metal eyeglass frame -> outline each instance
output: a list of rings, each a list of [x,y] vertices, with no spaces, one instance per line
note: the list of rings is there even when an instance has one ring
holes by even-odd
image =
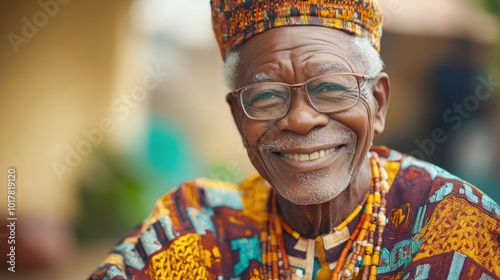
[[[317,112],[324,113],[331,113],[346,110],[355,106],[359,101],[361,93],[360,86],[360,81],[371,79],[374,78],[369,76],[355,73],[330,73],[328,74],[321,75],[319,76],[313,77],[302,83],[293,84],[289,84],[281,82],[271,82],[259,83],[262,84],[267,84],[284,85],[288,87],[290,92],[289,98],[291,98],[292,90],[297,89],[303,88],[307,98],[308,102]],[[357,79],[358,93],[356,102],[352,105],[348,107],[336,110],[330,110],[326,111],[317,109],[312,102],[306,89],[305,85],[311,81],[325,76],[352,76]],[[254,120],[270,120],[279,119],[287,115],[289,111],[291,106],[289,101],[287,110],[281,115],[276,117],[270,118],[257,118],[250,116],[246,110],[241,97],[241,93],[250,86],[256,85],[254,84],[239,88],[227,94],[240,99],[240,105],[244,112],[247,117]]]

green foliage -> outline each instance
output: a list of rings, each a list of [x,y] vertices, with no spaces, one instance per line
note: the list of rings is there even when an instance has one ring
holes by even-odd
[[[500,17],[500,0],[481,0],[482,4],[488,12],[489,12],[497,16],[498,17]]]
[[[85,242],[110,239],[117,240],[122,237],[145,218],[149,210],[145,204],[145,198],[146,194],[139,180],[133,177],[121,160],[106,153],[99,152],[95,152],[92,157],[92,163],[85,174],[81,184],[79,196],[81,207],[80,217],[75,224],[75,231],[76,235],[81,242]]]

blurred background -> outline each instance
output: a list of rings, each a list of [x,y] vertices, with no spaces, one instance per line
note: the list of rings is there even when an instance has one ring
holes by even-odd
[[[16,274],[7,271],[7,187],[4,178],[0,190],[0,279],[84,279],[93,271],[119,238],[140,222],[152,208],[155,200],[182,181],[201,176],[237,182],[253,171],[224,99],[227,89],[223,83],[221,58],[211,29],[209,1],[189,0],[53,0],[25,1],[5,0],[0,2],[0,100],[0,170],[6,179],[8,168],[15,167],[17,176],[16,209]],[[478,186],[495,200],[500,202],[500,148],[500,120],[498,102],[500,90],[500,0],[383,0],[382,4],[386,24],[382,44],[382,55],[392,82],[392,97],[386,131],[376,142],[437,164]]]

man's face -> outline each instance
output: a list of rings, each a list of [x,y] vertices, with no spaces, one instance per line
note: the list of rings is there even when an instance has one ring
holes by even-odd
[[[244,114],[238,98],[230,96],[228,98],[236,124],[241,134],[251,161],[260,174],[287,200],[300,205],[319,204],[333,199],[350,184],[364,159],[373,138],[372,118],[376,107],[372,98],[361,95],[357,104],[353,107],[339,112],[327,114],[318,112],[308,103],[305,91],[301,89],[292,91],[290,109],[284,117],[273,120],[252,120]],[[251,83],[272,81],[292,84],[301,83],[313,77],[324,74],[346,72],[364,74],[363,69],[354,68],[355,63],[350,56],[351,38],[347,33],[329,28],[309,26],[305,27],[287,27],[270,30],[251,39],[240,48],[240,63],[237,70],[237,86],[242,87]]]

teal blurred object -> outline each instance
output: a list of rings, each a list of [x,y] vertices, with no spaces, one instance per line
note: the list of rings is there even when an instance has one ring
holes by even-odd
[[[80,192],[81,214],[75,225],[75,230],[78,238],[81,242],[120,238],[147,217],[154,205],[155,201],[168,191],[184,181],[193,179],[199,173],[198,162],[190,148],[188,140],[180,129],[163,118],[151,116],[148,126],[148,130],[142,143],[120,156],[116,156],[103,149],[96,150],[88,160],[90,164],[81,182]]]
[[[185,136],[184,132],[174,124],[162,117],[151,115],[149,122],[149,129],[145,145],[146,148],[145,159],[149,168],[150,179],[154,178],[149,185],[148,196],[151,200],[156,200],[166,192],[183,182],[194,178],[199,175],[199,159],[195,157],[191,147],[189,139]]]

